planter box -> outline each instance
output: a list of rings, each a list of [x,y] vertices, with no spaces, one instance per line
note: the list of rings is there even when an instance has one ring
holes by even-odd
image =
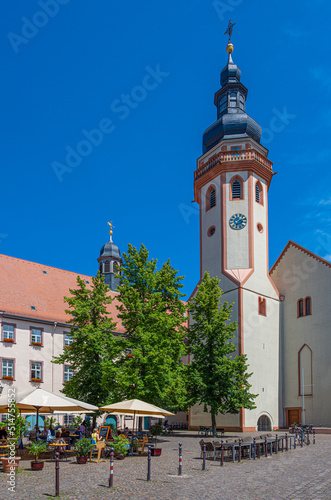
[[[75,457],[77,458],[77,464],[86,464],[87,462],[88,457],[86,456],[84,457],[80,456]]]
[[[162,449],[160,448],[151,448],[151,456],[161,456]]]
[[[15,459],[15,464],[9,463],[8,462],[13,459],[7,458],[1,458],[2,466],[3,464],[4,473],[8,473],[11,472],[13,466],[15,471],[16,471],[19,465],[20,457],[14,457]]]

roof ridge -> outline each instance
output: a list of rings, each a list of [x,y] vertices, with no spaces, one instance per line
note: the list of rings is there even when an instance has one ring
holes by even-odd
[[[292,246],[303,252],[325,265],[331,268],[331,263],[325,259],[321,257],[307,249],[291,240],[289,240],[287,244],[275,262],[270,270],[269,274],[273,273],[280,262],[289,248],[291,246]]]

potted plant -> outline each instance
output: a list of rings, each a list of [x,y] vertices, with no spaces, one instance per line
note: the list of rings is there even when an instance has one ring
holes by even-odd
[[[14,343],[14,339],[10,338],[5,338],[4,337],[3,342],[10,343]]]
[[[31,378],[31,382],[42,382],[42,379],[40,378]]]
[[[26,426],[26,421],[24,417],[19,414],[19,411],[16,405],[16,402],[13,402],[15,406],[10,405],[6,422],[8,437],[8,457],[2,457],[1,460],[3,467],[5,473],[9,473],[17,470],[21,457],[16,456],[16,450],[19,438],[20,438],[23,431]]]
[[[91,450],[93,447],[93,445],[90,440],[86,438],[81,438],[83,439],[78,440],[75,445],[74,448],[77,458],[77,463],[80,464],[85,464],[87,461],[88,455]]]
[[[157,436],[163,434],[163,428],[161,424],[156,424],[152,426],[151,426],[149,430],[149,433],[153,436],[155,437],[155,447],[151,449],[151,455],[154,456],[160,456],[162,451],[162,449],[161,448],[157,448]]]
[[[14,379],[14,377],[9,375],[4,375],[2,378],[5,380],[13,381]]]
[[[114,455],[116,459],[120,460],[124,459],[129,450],[130,445],[128,439],[123,437],[124,436],[116,436],[118,437],[114,437],[114,442],[113,440],[112,446],[114,449]]]
[[[44,462],[38,460],[39,456],[40,453],[44,453],[47,449],[46,443],[42,443],[34,440],[28,448],[29,450],[29,454],[33,455],[35,459],[34,461],[31,461],[31,469],[34,470],[42,470],[44,465]]]
[[[42,346],[42,342],[32,341],[31,340],[31,345],[36,346]]]

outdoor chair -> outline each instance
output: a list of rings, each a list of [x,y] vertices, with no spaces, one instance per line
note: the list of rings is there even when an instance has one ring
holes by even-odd
[[[147,455],[148,453],[149,452],[145,450],[145,444],[146,446],[148,442],[148,438],[145,436],[142,440],[138,440],[138,444],[137,451],[141,456],[143,455]]]
[[[95,463],[104,462],[107,460],[101,459],[101,454],[104,449],[105,449],[106,445],[107,444],[103,441],[98,441],[91,450],[90,452],[89,461]],[[96,460],[92,457],[96,455],[98,455],[97,456]]]

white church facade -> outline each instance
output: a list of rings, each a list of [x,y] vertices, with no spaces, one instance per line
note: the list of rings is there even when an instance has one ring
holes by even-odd
[[[245,112],[247,89],[241,82],[241,72],[232,59],[233,45],[228,43],[228,62],[221,73],[221,89],[214,95],[218,120],[206,130],[203,137],[203,155],[198,159],[194,179],[194,195],[200,209],[200,277],[206,271],[220,278],[224,301],[234,304],[232,318],[238,325],[235,341],[238,353],[247,354],[253,394],[257,394],[255,410],[241,410],[238,415],[218,415],[217,426],[227,430],[242,431],[285,427],[296,421],[331,427],[331,310],[328,303],[330,290],[331,263],[290,241],[270,271],[268,253],[268,191],[273,175],[273,164],[268,158],[268,150],[260,143],[261,127]],[[4,389],[0,404],[4,401],[8,387],[15,387],[17,399],[21,399],[39,385],[58,394],[72,374],[70,366],[54,365],[50,360],[71,346],[63,296],[69,296],[69,288],[75,288],[78,274],[3,255],[0,259],[0,368],[1,383]],[[116,322],[116,268],[121,262],[119,249],[111,240],[102,247],[98,260],[99,267],[115,299],[111,306],[112,316]],[[210,416],[198,405],[189,410],[188,419],[189,428],[197,429],[201,426],[210,426]],[[80,275],[89,285],[92,277]],[[118,333],[124,333],[122,325],[118,322]]]

